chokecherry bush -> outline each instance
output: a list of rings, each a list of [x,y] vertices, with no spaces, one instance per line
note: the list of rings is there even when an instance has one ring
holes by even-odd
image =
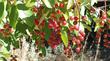
[[[50,47],[53,49],[57,48],[58,45],[63,44],[64,46],[64,50],[65,54],[69,54],[68,53],[72,48],[76,53],[80,54],[80,53],[83,49],[84,45],[87,40],[89,33],[96,32],[96,34],[93,39],[96,41],[93,41],[91,45],[94,44],[98,45],[99,43],[100,45],[100,40],[103,38],[103,46],[107,48],[110,48],[110,42],[109,40],[110,36],[109,32],[110,28],[110,13],[109,9],[107,12],[105,9],[101,9],[93,7],[93,4],[97,2],[98,1],[84,0],[25,0],[21,1],[17,0],[0,0],[0,45],[4,45],[6,48],[6,49],[10,50],[10,45],[12,44],[15,48],[19,48],[19,39],[23,37],[23,36],[27,37],[27,36],[31,38],[31,42],[35,44],[40,50],[44,50],[42,52],[46,51],[45,49],[49,47]]]

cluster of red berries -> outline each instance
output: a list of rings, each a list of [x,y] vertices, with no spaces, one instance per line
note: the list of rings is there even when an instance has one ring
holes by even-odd
[[[0,34],[4,37],[9,37],[9,36],[13,31],[9,23],[5,23],[2,29],[0,29]]]
[[[51,18],[48,22],[48,27],[49,29],[53,29],[57,31],[58,30],[60,29],[58,22],[55,20],[51,20]]]
[[[104,45],[106,48],[110,48],[110,40],[107,39],[110,38],[110,34],[105,33],[103,37],[104,37]]]
[[[65,47],[64,45],[64,53],[69,59],[72,55],[72,49],[70,45],[67,46],[69,47]]]
[[[72,41],[74,45],[75,43],[77,45],[76,49],[75,49],[77,53],[80,53],[80,51],[82,47],[82,42],[84,41],[85,33],[81,31],[78,32],[80,33],[76,36],[72,37]]]
[[[48,38],[48,43],[51,48],[55,49],[61,42],[60,34],[57,32],[53,31],[51,34],[49,40]]]

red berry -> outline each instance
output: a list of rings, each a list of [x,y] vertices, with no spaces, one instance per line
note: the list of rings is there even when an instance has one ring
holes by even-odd
[[[103,21],[101,21],[100,24],[102,26],[104,26],[105,22]]]
[[[88,18],[86,16],[82,16],[82,20],[86,20]]]
[[[60,3],[60,8],[64,8],[64,4],[62,3]]]
[[[69,29],[71,31],[75,30],[74,29],[74,26],[70,26]]]
[[[42,39],[44,39],[45,33],[43,32],[41,32],[40,35]]]
[[[93,13],[95,12],[95,8],[93,7],[91,7],[90,12]]]
[[[74,20],[74,16],[70,16],[70,20]]]
[[[79,39],[80,41],[84,41],[84,37],[82,36],[80,36]]]
[[[51,48],[55,49],[57,46],[58,45],[51,45]]]
[[[85,34],[83,31],[79,31],[79,32],[84,38]]]
[[[59,7],[58,6],[58,3],[55,3],[55,8]]]
[[[79,18],[76,16],[74,17],[74,21],[78,21]]]
[[[104,34],[104,38],[107,38],[107,34]]]
[[[4,29],[0,29],[0,33],[4,32]]]
[[[34,43],[37,45],[40,43],[37,41]]]
[[[45,20],[43,20],[41,24],[41,26],[44,26],[45,24]]]
[[[3,27],[6,29],[10,28],[10,26],[7,22]]]
[[[77,53],[80,53],[80,47],[78,47],[75,49]]]
[[[100,28],[99,27],[98,32],[102,32],[103,30]]]
[[[57,10],[57,14],[61,14],[61,10]]]
[[[110,23],[110,19],[109,18],[108,23]]]
[[[62,25],[64,26],[68,23],[66,21],[62,21]]]
[[[39,22],[36,18],[34,21],[35,25],[38,25],[39,23]]]
[[[37,13],[38,11],[37,7],[33,7],[33,12]]]
[[[110,34],[107,34],[108,37],[110,37]]]
[[[80,40],[78,39],[76,40],[75,41],[75,42],[77,45],[81,44]]]
[[[100,34],[98,32],[96,35],[96,38],[99,38],[100,36]]]
[[[64,21],[65,20],[64,16],[63,16],[59,18],[59,20]]]
[[[50,17],[51,15],[51,18],[55,18],[55,13],[51,13]]]
[[[102,21],[103,20],[107,18],[107,15],[105,14],[103,15],[102,15],[101,19],[102,17]]]
[[[53,28],[53,25],[52,24],[48,24],[48,28],[51,29]]]
[[[80,30],[79,29],[78,25],[74,25],[74,29],[76,30]]]

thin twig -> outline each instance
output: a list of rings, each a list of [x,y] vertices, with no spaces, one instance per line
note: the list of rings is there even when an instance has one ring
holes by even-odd
[[[87,41],[90,34],[90,32],[89,32],[86,37],[85,42],[83,48],[81,56],[82,54],[81,59],[82,61],[83,59],[84,51],[86,47]]]
[[[98,53],[99,53],[99,49],[101,38],[101,36],[98,41],[98,43],[96,53],[94,61],[97,61]]]

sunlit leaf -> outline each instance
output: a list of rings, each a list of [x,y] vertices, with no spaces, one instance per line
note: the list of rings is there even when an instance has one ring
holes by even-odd
[[[68,36],[66,31],[61,31],[61,38],[63,42],[66,47],[68,46]]]
[[[18,4],[17,7],[19,10],[28,10],[29,8],[24,5],[26,4]]]
[[[4,12],[4,2],[0,2],[0,20]]]
[[[46,7],[51,8],[52,8],[51,4],[49,0],[42,0],[43,2],[46,6]]]
[[[67,9],[69,9],[73,6],[74,2],[74,0],[68,0]]]
[[[15,28],[17,23],[18,15],[18,13],[17,8],[14,4],[11,9],[11,12],[9,17],[10,21],[10,25],[14,28]]]

